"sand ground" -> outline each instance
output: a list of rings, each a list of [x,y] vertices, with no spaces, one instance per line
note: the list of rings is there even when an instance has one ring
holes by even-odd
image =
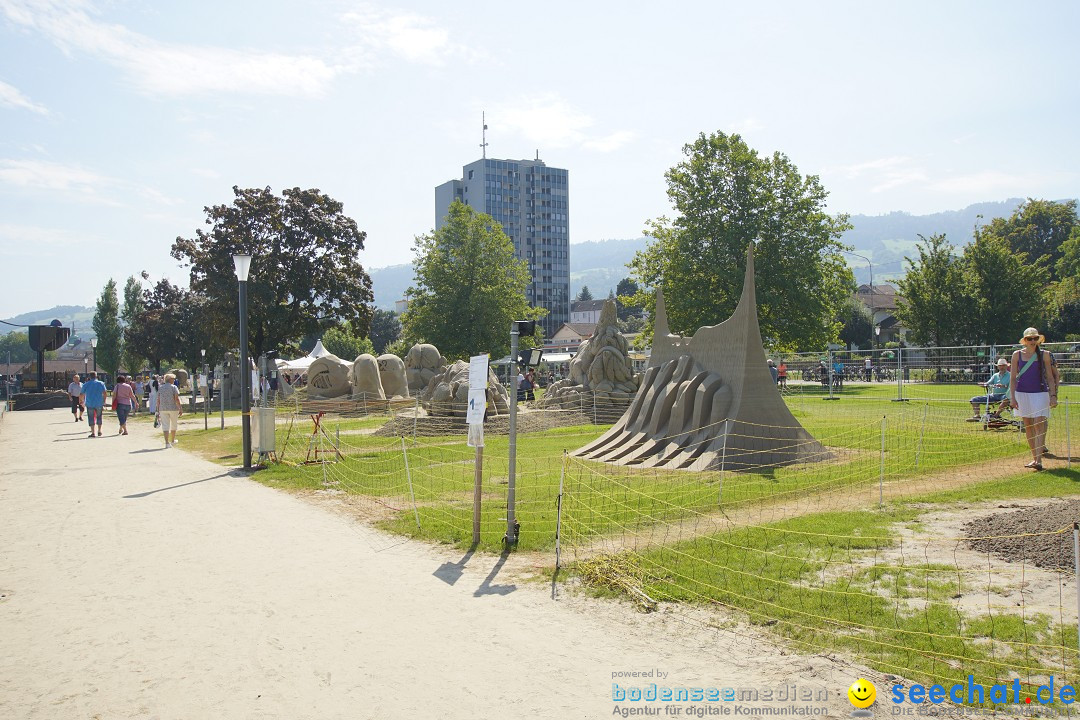
[[[377,532],[346,515],[269,488],[176,448],[167,450],[149,424],[131,423],[129,437],[116,436],[115,418],[106,417],[105,437],[90,440],[66,410],[7,413],[0,430],[0,718],[390,718],[597,718],[613,716],[612,672],[660,671],[667,677],[616,680],[624,684],[686,686],[828,690],[828,715],[850,714],[845,688],[865,671],[833,657],[794,654],[731,620],[685,611],[637,612],[627,604],[553,592],[548,583],[524,582],[514,562],[411,542]],[[703,623],[715,621],[726,629],[710,630]]]

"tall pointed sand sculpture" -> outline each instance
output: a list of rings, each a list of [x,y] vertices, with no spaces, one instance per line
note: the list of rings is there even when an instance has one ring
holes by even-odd
[[[573,452],[574,456],[618,464],[675,469],[709,470],[722,468],[747,470],[820,460],[832,456],[792,416],[772,380],[765,357],[757,317],[754,274],[753,244],[749,245],[743,291],[734,315],[718,325],[702,327],[690,338],[669,334],[662,292],[658,289],[654,341],[650,361],[633,404],[611,429],[595,441]]]

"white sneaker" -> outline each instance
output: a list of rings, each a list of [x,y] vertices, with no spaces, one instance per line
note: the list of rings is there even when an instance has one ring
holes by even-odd
[[[167,449],[172,447],[172,444],[167,442],[165,444],[165,448]]]

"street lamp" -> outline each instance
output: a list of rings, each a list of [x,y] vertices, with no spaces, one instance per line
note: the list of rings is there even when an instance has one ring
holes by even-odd
[[[96,353],[96,349],[98,342],[97,338],[92,338],[90,342],[92,347],[93,357],[94,369],[95,373],[97,370]]]
[[[88,356],[84,353],[84,379],[88,378],[87,377],[88,366],[89,360]]]
[[[243,469],[251,471],[250,387],[250,377],[248,353],[247,322],[247,283],[251,259],[251,255],[236,253],[233,257],[236,275],[239,282],[239,297],[240,375],[242,410]]]

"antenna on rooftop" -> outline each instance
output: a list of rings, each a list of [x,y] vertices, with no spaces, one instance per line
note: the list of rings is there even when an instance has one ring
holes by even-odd
[[[486,148],[488,144],[486,140],[486,131],[488,127],[486,123],[486,113],[482,111],[482,141],[481,145],[482,151],[482,158],[486,160]]]

